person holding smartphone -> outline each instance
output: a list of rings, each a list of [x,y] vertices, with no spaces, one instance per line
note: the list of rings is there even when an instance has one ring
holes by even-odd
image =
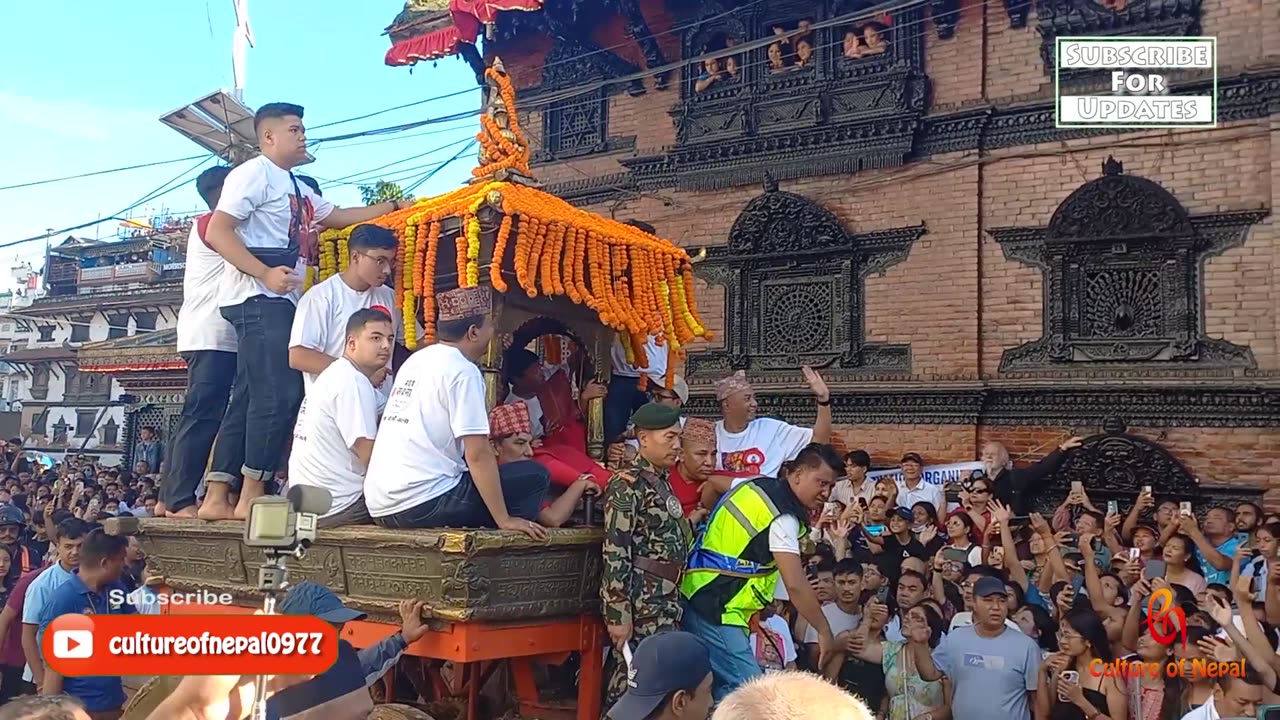
[[[1114,662],[1115,657],[1102,619],[1090,609],[1076,609],[1066,614],[1059,628],[1058,635],[1061,651],[1049,657],[1042,665],[1046,691],[1040,694],[1038,716],[1056,720],[1123,720],[1129,717],[1127,692],[1121,680],[1097,672],[1098,663],[1108,664]]]

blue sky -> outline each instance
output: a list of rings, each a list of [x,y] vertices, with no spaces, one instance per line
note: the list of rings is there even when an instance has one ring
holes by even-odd
[[[0,49],[0,133],[4,146],[0,186],[200,154],[201,148],[157,121],[160,116],[208,93],[232,86],[231,39],[235,24],[232,0],[131,0],[126,3],[44,0],[32,3],[3,2],[0,23],[11,30]],[[391,41],[381,33],[403,6],[399,0],[250,0],[251,23],[257,47],[249,50],[245,102],[252,108],[273,100],[303,104],[310,127],[474,87],[474,77],[461,59],[450,58],[409,69],[387,67],[382,59]],[[1,244],[114,214],[195,164],[187,162],[0,192]],[[332,180],[402,161],[372,175],[351,180],[403,179],[406,185],[431,169],[418,166],[450,159],[466,142],[411,160],[407,159],[474,135],[475,118],[400,133],[321,145],[304,173]],[[474,109],[481,95],[474,92],[308,133],[313,138],[395,125]],[[474,163],[474,149],[416,190],[419,197],[451,189],[467,178]],[[204,209],[192,183],[148,203],[150,212]],[[40,265],[44,240],[0,250],[0,288],[8,283],[8,263],[17,258]],[[325,187],[325,195],[340,205],[360,204],[355,185]],[[119,224],[111,221],[73,233],[85,237],[113,237]]]

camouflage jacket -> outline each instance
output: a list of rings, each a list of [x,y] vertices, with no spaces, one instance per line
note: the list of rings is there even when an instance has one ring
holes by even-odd
[[[605,490],[605,538],[603,544],[603,571],[601,593],[606,623],[614,625],[627,624],[661,616],[678,621],[680,613],[678,583],[638,569],[633,561],[639,557],[683,567],[693,539],[692,527],[684,517],[679,501],[670,489],[667,470],[660,470],[638,456],[631,467],[614,473]]]

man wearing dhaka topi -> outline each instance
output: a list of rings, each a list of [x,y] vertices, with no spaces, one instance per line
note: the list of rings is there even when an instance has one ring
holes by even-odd
[[[829,390],[821,375],[806,365],[801,370],[817,402],[816,420],[812,428],[802,428],[771,418],[757,418],[758,405],[753,389],[742,370],[717,382],[715,388],[723,419],[716,424],[718,454],[717,469],[777,478],[783,463],[792,459],[810,443],[829,443],[832,421]]]
[[[485,286],[452,290],[438,295],[437,342],[413,353],[399,370],[379,428],[366,477],[365,492],[368,511],[377,524],[390,528],[489,527],[522,532],[539,541],[546,537],[546,530],[536,522],[549,487],[549,474],[541,465],[524,459],[499,465],[490,439],[491,431],[486,405],[484,380],[477,363],[486,353],[494,333],[491,290]]]
[[[506,404],[498,405],[489,413],[490,441],[497,456],[500,469],[503,464],[530,460],[535,458],[533,430],[528,407],[522,400]],[[584,495],[598,495],[601,489],[591,477],[584,477],[575,481],[553,501],[545,500],[537,519],[540,524],[549,527],[562,527],[568,522]]]

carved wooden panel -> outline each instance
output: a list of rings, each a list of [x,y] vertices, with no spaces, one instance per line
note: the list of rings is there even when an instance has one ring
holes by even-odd
[[[1200,0],[1035,0],[1038,23],[1037,28],[1042,38],[1041,55],[1047,72],[1052,73],[1055,63],[1055,39],[1060,36],[1188,36],[1200,34]],[[1004,0],[1012,23],[1016,28],[1025,24],[1028,2],[1020,0]]]
[[[1004,228],[990,231],[1003,246],[1006,257],[1040,268],[1044,273],[1043,335],[1039,340],[1005,351],[999,369],[1004,373],[1045,370],[1096,363],[1134,367],[1181,363],[1204,367],[1251,368],[1256,364],[1249,348],[1204,336],[1202,266],[1204,259],[1242,241],[1248,226],[1262,218],[1259,213],[1193,219],[1171,193],[1148,179],[1124,174],[1122,164],[1110,157],[1104,165],[1102,177],[1082,185],[1061,203],[1046,228]]]
[[[477,620],[503,621],[598,612],[601,567],[599,530],[551,530],[549,542],[534,544],[505,532],[481,530],[388,530],[368,525],[323,531],[304,559],[288,561],[291,582],[307,580],[325,585],[343,598],[344,603],[382,621],[397,618],[396,605],[406,597],[424,600],[433,618],[457,621]],[[148,557],[148,573],[162,576],[168,585],[178,591],[208,590],[231,593],[239,604],[253,604],[261,598],[254,586],[263,557],[261,551],[241,544],[242,522],[203,523],[199,521],[143,519],[139,538]]]
[[[1086,438],[1082,447],[1069,453],[1043,489],[1036,493],[1035,507],[1047,516],[1066,498],[1073,482],[1081,482],[1094,505],[1105,512],[1107,502],[1114,500],[1125,513],[1144,486],[1150,486],[1158,500],[1192,501],[1201,511],[1213,503],[1229,503],[1260,499],[1262,488],[1203,484],[1176,457],[1156,442],[1128,433],[1125,422],[1117,417],[1110,417],[1104,424],[1102,433]]]
[[[830,211],[799,195],[782,191],[769,179],[762,194],[747,205],[733,225],[726,246],[710,249],[707,258],[696,266],[696,273],[708,282],[725,286],[725,346],[722,350],[689,352],[685,375],[692,385],[706,384],[733,370],[746,369],[760,382],[800,382],[800,365],[824,367],[824,375],[835,382],[880,373],[903,375],[910,371],[910,346],[866,343],[863,334],[863,282],[866,276],[905,258],[913,241],[925,231],[922,225],[860,235],[850,234]]]

